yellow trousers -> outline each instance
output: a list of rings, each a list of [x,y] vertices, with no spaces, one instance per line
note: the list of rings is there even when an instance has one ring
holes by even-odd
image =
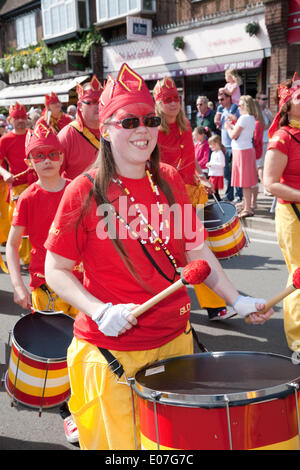
[[[117,377],[110,369],[106,360],[97,347],[85,341],[74,338],[68,349],[67,356],[71,389],[71,396],[68,405],[79,431],[79,439],[81,450],[135,450],[135,437],[133,421],[133,407],[130,387],[125,381],[124,373],[117,382]],[[122,365],[127,377],[135,377],[136,373],[145,366],[154,362],[168,358],[193,353],[193,339],[191,331],[182,334],[167,344],[159,348],[143,351],[110,351]],[[134,404],[137,442],[138,449],[141,449],[140,436],[140,429],[137,397],[134,395]]]
[[[3,181],[0,181],[0,244],[1,244],[7,241],[8,236],[10,228],[9,209],[8,197],[9,189],[8,184]]]
[[[300,266],[300,223],[290,204],[283,204],[277,203],[276,208],[276,230],[278,241],[286,263],[289,275],[287,281],[287,285],[292,284],[293,274],[296,269]],[[283,300],[284,318],[284,329],[289,348],[294,351],[300,351],[300,290],[298,289]],[[300,204],[297,204],[298,209],[300,210]]]
[[[195,294],[196,294],[200,307],[204,309],[211,308],[215,308],[226,307],[226,303],[224,299],[223,299],[219,296],[213,291],[204,284],[203,283],[198,285],[194,285]]]
[[[12,220],[14,210],[16,206],[16,199],[13,198],[15,198],[21,194],[28,186],[27,184],[23,184],[16,186],[12,187],[9,208],[9,217],[10,225]],[[32,246],[31,245],[28,237],[24,236],[22,240],[20,245],[19,252],[20,259],[22,260],[24,265],[26,265],[30,263],[30,254]]]
[[[36,289],[32,292],[32,305],[35,310],[44,311],[48,310],[57,311],[61,311],[69,315],[74,318],[78,312],[76,308],[72,306],[56,295],[54,291],[47,286],[48,293],[40,287]]]

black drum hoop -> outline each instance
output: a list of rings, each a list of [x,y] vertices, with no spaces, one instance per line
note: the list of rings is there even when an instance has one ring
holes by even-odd
[[[299,376],[293,378],[288,382],[283,383],[262,389],[218,394],[210,394],[206,395],[202,394],[189,394],[166,391],[155,390],[142,385],[135,379],[133,386],[135,393],[141,398],[153,402],[173,406],[195,408],[226,408],[230,403],[230,407],[235,406],[243,406],[279,398],[283,398],[295,393],[295,386],[298,390],[300,382],[300,367],[299,370]],[[221,357],[228,354],[237,355],[267,355],[283,359],[291,360],[291,358],[279,354],[247,351],[223,351],[219,352],[212,352],[181,356],[175,358],[171,358],[159,361],[142,369],[138,373],[157,367],[161,366],[177,359],[184,359],[197,357],[201,358],[208,357]]]

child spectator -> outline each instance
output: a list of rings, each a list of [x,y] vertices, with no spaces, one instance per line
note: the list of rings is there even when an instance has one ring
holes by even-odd
[[[215,193],[216,199],[220,201],[221,199],[219,194],[219,190],[223,189],[224,185],[224,178],[225,156],[225,149],[222,145],[220,136],[214,135],[208,139],[209,146],[212,151],[211,155],[210,160],[206,165],[208,170],[209,181],[214,185],[215,189]]]
[[[195,156],[196,160],[204,173],[207,174],[208,170],[206,164],[208,163],[210,155],[210,150],[208,140],[211,136],[211,130],[207,127],[199,126],[194,129],[193,134],[194,143],[195,149]]]
[[[227,95],[231,96],[232,102],[233,103],[237,105],[239,104],[239,100],[241,95],[240,90],[240,85],[242,84],[242,80],[237,71],[232,69],[229,69],[225,71],[225,79],[227,83],[223,89],[224,91]]]

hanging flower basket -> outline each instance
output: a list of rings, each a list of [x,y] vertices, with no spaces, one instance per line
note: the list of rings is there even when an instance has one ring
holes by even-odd
[[[255,22],[252,22],[247,24],[245,29],[247,33],[251,36],[254,36],[258,34],[260,27],[259,23]]]
[[[176,36],[173,42],[173,48],[178,51],[179,50],[183,50],[185,45],[184,38],[181,36],[177,37]]]

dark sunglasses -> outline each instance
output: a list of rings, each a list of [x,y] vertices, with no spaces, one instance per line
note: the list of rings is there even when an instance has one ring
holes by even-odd
[[[83,103],[87,105],[98,105],[99,103],[99,101],[95,99],[94,99],[90,101],[82,100]]]
[[[269,99],[266,97],[264,98],[259,98],[259,100],[267,101]]]
[[[137,128],[141,125],[141,121],[139,117],[129,117],[119,121],[112,121],[107,123],[107,124],[118,125],[122,126],[125,129],[132,129]],[[149,127],[153,127],[151,128],[158,127],[161,123],[161,118],[158,116],[146,116],[141,118],[144,125],[144,126]]]
[[[51,151],[53,152],[43,154],[33,155],[35,156],[30,155],[31,159],[34,163],[39,163],[46,160],[46,159],[50,159],[52,161],[59,161],[60,157],[60,152],[59,152]]]

